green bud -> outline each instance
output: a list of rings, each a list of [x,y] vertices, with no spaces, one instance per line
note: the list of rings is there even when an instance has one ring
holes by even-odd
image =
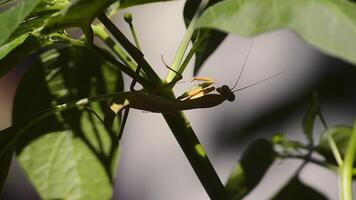
[[[131,23],[132,21],[132,17],[131,13],[127,12],[125,13],[124,14],[124,19],[127,23]]]

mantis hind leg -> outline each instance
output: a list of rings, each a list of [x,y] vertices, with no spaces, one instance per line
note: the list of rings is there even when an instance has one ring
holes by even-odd
[[[117,136],[118,140],[121,140],[121,138],[123,134],[124,128],[127,121],[127,119],[129,114],[130,108],[125,108],[123,117],[121,121],[121,124],[119,132]]]
[[[126,124],[130,109],[129,107],[128,107],[124,109],[124,113],[122,118],[121,123],[120,129],[117,138],[118,136],[118,140],[120,140],[123,134],[124,128]],[[137,91],[134,88],[137,82],[136,78],[132,79],[132,81],[130,85],[130,91]],[[136,75],[139,76],[140,71],[142,67],[140,66],[142,65],[138,65],[135,72]]]
[[[183,79],[183,78],[182,74],[170,67],[165,61],[163,55],[161,55],[161,59],[166,68],[167,68],[172,71],[176,74],[177,74],[177,78],[174,80],[173,80],[167,84],[173,84],[173,85],[178,82],[178,81]]]

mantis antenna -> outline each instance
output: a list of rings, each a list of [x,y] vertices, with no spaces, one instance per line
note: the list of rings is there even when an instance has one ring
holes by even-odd
[[[252,40],[248,50],[247,56],[245,58],[243,65],[239,74],[236,82],[231,89],[232,90],[236,87],[239,82],[241,78],[245,67],[250,54],[251,50],[253,46],[253,42]]]
[[[244,87],[242,87],[232,91],[234,93],[238,91],[240,91],[251,87],[263,82],[273,78],[281,74],[282,74],[283,71],[282,71],[278,73],[277,73],[262,80],[256,82]]]

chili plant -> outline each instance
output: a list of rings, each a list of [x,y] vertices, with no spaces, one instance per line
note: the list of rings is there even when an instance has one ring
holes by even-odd
[[[133,108],[161,113],[210,198],[215,199],[240,199],[252,191],[275,159],[296,158],[315,163],[337,172],[340,177],[340,198],[347,200],[352,200],[351,182],[354,171],[353,167],[356,144],[356,125],[328,128],[322,116],[318,101],[314,98],[304,120],[303,128],[309,144],[304,144],[284,138],[282,134],[276,134],[271,141],[264,139],[257,140],[248,146],[226,184],[222,183],[183,111],[187,109],[207,108],[219,105],[226,100],[233,101],[234,95],[229,87],[223,86],[216,91],[220,94],[205,94],[206,87],[185,99],[176,98],[172,90],[191,60],[195,56],[194,74],[198,73],[205,61],[229,33],[249,37],[278,29],[289,29],[297,33],[304,41],[325,53],[356,64],[356,6],[353,2],[344,0],[209,0],[186,0],[183,14],[187,29],[171,65],[167,65],[169,72],[166,78],[159,77],[140,49],[139,41],[136,35],[130,13],[124,16],[131,30],[134,41],[130,41],[110,19],[117,14],[122,15],[121,9],[160,0],[71,0],[1,0],[0,5],[0,76],[4,75],[17,66],[28,66],[16,92],[13,110],[13,125],[0,132],[0,189],[5,181],[13,153],[42,199],[108,199],[112,197],[115,173],[118,163],[119,140],[129,112],[125,111],[124,117],[116,116],[121,109]],[[301,182],[298,177],[299,169],[290,182],[275,195],[273,199],[300,198],[325,199],[326,197]],[[325,132],[317,144],[313,139],[313,123],[319,117],[325,126]],[[132,78],[131,91],[123,91],[122,73]],[[80,28],[81,34],[78,38],[67,32],[72,28]],[[317,151],[325,160],[316,160],[312,155]],[[139,91],[133,90],[137,82],[143,89]]]

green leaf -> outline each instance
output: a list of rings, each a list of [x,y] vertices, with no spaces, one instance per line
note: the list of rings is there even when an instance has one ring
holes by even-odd
[[[151,3],[163,1],[165,2],[168,1],[173,1],[171,0],[119,0],[120,4],[120,8],[125,8],[137,5]]]
[[[18,3],[13,7],[1,13],[0,14],[0,25],[1,29],[0,34],[0,46],[4,44],[19,25],[31,12],[41,0],[24,0]]]
[[[31,14],[33,16],[41,16],[49,14],[53,14],[53,13],[58,11],[62,9],[69,4],[69,0],[41,0],[41,1],[33,11]]]
[[[0,0],[0,5],[2,6],[12,2],[16,0]]]
[[[11,37],[11,38],[15,38],[22,34],[31,33],[35,32],[36,33],[44,26],[47,19],[53,14],[64,8],[69,2],[66,0],[42,0],[31,13],[20,25],[13,33]]]
[[[71,1],[69,5],[67,6],[54,16],[49,18],[47,22],[46,27],[41,31],[44,33],[48,33],[72,27],[82,27],[89,26],[98,14],[102,12],[116,0],[77,0],[75,1]]]
[[[344,158],[349,141],[352,134],[352,127],[346,126],[334,126],[336,127],[329,128],[323,133],[318,147],[317,150],[320,154],[324,156],[327,161],[331,162],[336,164],[336,161],[334,157],[330,146],[328,140],[328,136],[332,136],[331,137],[334,141],[340,153],[342,158]],[[356,163],[355,161],[354,164]]]
[[[313,95],[307,111],[303,119],[303,129],[304,133],[310,144],[314,143],[313,142],[313,133],[314,125],[316,118],[320,113],[320,104],[319,102],[317,93],[314,93]]]
[[[228,35],[225,33],[217,30],[207,29],[201,29],[199,32],[199,45],[196,51],[195,56],[196,54],[194,70],[194,75],[196,75],[204,62],[215,50],[221,43],[225,38]],[[188,26],[194,15],[201,1],[202,0],[187,0],[184,7],[184,13],[183,13],[186,26],[188,27]],[[222,0],[210,0],[206,7],[207,8],[221,1]],[[197,34],[195,34],[192,38],[192,42],[193,42],[197,39]]]
[[[272,144],[267,140],[263,139],[259,139],[250,144],[245,151],[242,156],[239,163],[236,166],[231,173],[225,187],[228,194],[231,200],[235,200],[240,199],[250,192],[259,182],[263,177],[265,173],[272,163],[273,163],[275,155]]]
[[[0,47],[0,78],[4,75],[10,70],[15,67],[20,63],[25,61],[25,59],[31,55],[41,47],[40,41],[35,37],[31,35],[25,34],[17,38],[10,42]]]
[[[290,29],[296,32],[302,39],[326,53],[346,60],[356,65],[356,58],[355,54],[356,50],[356,4],[343,0],[242,0],[225,0],[211,7],[204,12],[197,23],[197,28],[213,28],[230,33],[237,34],[243,36],[254,36],[258,34],[279,29]]]
[[[18,161],[42,199],[111,199],[113,190],[112,186],[118,159],[118,145],[115,134],[118,129],[117,122],[114,130],[106,130],[98,116],[102,118],[107,107],[107,102],[100,103],[96,102],[90,104],[92,112],[82,107],[55,114],[39,121],[26,130],[17,141],[17,157]],[[41,59],[31,66],[22,79],[15,96],[13,115],[14,123],[20,122],[32,114],[58,104],[95,95],[114,92],[122,89],[122,82],[121,73],[115,70],[92,50],[82,47],[63,47],[59,49],[54,49],[41,55]]]
[[[14,49],[20,45],[27,39],[28,35],[29,34],[25,34],[11,41],[0,47],[0,60],[2,59]]]
[[[293,177],[289,182],[289,183],[282,188],[272,199],[275,200],[287,200],[285,199],[292,200],[299,200],[303,199],[318,200],[325,200],[327,199],[324,195],[310,187],[301,182],[298,177]]]

